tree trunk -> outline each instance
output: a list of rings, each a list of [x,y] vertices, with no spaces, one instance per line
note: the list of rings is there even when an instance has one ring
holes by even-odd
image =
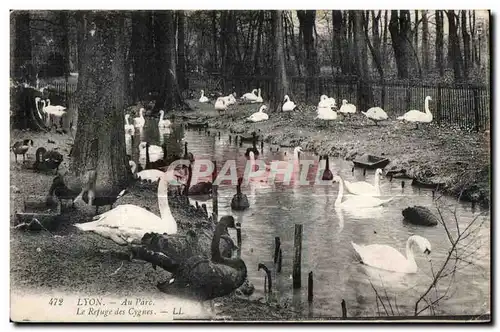
[[[179,10],[177,16],[178,14],[177,27],[177,79],[180,89],[183,90],[187,88],[186,74],[185,47],[185,14],[183,10]]]
[[[11,22],[13,22],[14,28],[13,41],[10,46],[13,47],[11,67],[11,76],[17,78],[23,82],[26,82],[34,86],[36,83],[36,74],[27,68],[31,66],[32,58],[31,33],[30,26],[30,15],[28,11],[20,11],[16,10],[16,11],[11,12]]]
[[[96,187],[96,198],[114,195],[125,186],[129,172],[125,149],[125,138],[123,132],[124,123],[123,108],[125,80],[124,27],[123,13],[96,11],[87,13],[84,17],[85,23],[81,58],[82,62],[81,66],[82,70],[79,75],[79,115],[70,170],[74,174],[78,176],[90,170],[95,170],[97,174]]]
[[[353,15],[354,48],[355,54],[356,73],[359,79],[358,90],[358,107],[362,110],[366,110],[373,106],[373,95],[372,88],[368,81],[369,77],[368,66],[365,59],[367,58],[366,51],[366,43],[363,22],[363,18],[364,12],[360,10],[353,10],[349,12]]]
[[[368,32],[368,24],[369,18],[368,13],[366,16],[362,16],[362,23],[364,34],[364,38],[365,42],[370,50],[374,62],[381,80],[383,83],[384,77],[384,73],[381,56],[380,49],[380,36],[378,33],[378,24],[380,17],[381,10],[376,18],[374,15],[374,11],[372,11],[372,24],[373,46],[370,40]],[[377,26],[374,25],[376,22]]]
[[[275,11],[272,11],[271,18],[272,16],[272,24],[274,40],[274,69],[275,67],[273,86],[272,92],[270,96],[270,112],[276,112],[282,109],[283,97],[288,94],[291,97],[286,73],[284,52],[282,40],[283,40],[283,32],[282,19],[283,12],[279,10]]]
[[[435,52],[436,66],[439,72],[440,77],[444,77],[444,61],[443,50],[444,44],[443,31],[444,33],[443,24],[444,24],[443,19],[443,12],[440,10],[435,10],[436,32],[436,45]]]
[[[299,10],[297,13],[300,25],[300,29],[302,32],[303,42],[305,54],[305,66],[307,74],[306,95],[306,100],[309,100],[311,96],[316,96],[318,90],[316,77],[319,73],[318,61],[314,41],[314,29],[316,13],[315,10]]]
[[[449,38],[448,53],[448,61],[449,65],[453,68],[454,76],[455,80],[460,80],[462,77],[462,59],[459,42],[457,31],[457,21],[455,14],[453,10],[447,10],[446,13],[448,20],[448,34]]]
[[[429,27],[427,15],[427,11],[423,9],[422,14],[422,58],[423,70],[426,75],[429,71],[429,60],[430,56],[429,43]]]
[[[260,64],[260,58],[262,39],[263,30],[264,18],[264,11],[259,11],[258,20],[258,28],[256,45],[256,49],[254,59],[254,74],[258,74],[257,75],[261,73]]]
[[[395,57],[399,79],[405,79],[409,78],[409,58],[410,44],[409,35],[411,27],[410,16],[410,12],[407,10],[401,10],[399,14],[397,10],[391,10],[391,16],[389,26]]]
[[[384,12],[384,24],[382,38],[382,45],[381,58],[385,60],[387,48],[387,41],[388,33],[387,35],[388,29],[388,12],[386,9]]]
[[[464,55],[463,60],[464,68],[464,78],[468,79],[469,71],[469,65],[471,61],[471,55],[470,36],[467,30],[467,20],[466,16],[467,12],[466,10],[462,10],[461,13],[461,25],[462,35],[464,47]]]
[[[343,62],[344,62],[343,57],[343,50],[345,50],[344,32],[342,12],[341,10],[332,10],[332,19],[333,31],[332,35],[333,39],[332,43],[333,47],[333,59],[334,67],[338,69],[344,69]]]
[[[63,68],[65,80],[65,102],[68,106],[68,81],[70,74],[70,59],[69,40],[68,35],[70,30],[69,23],[69,11],[60,11],[59,16],[60,24],[63,30],[62,37],[62,47],[64,55],[63,60]]]

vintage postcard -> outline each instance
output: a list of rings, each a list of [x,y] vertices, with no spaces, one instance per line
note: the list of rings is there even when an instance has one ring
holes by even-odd
[[[352,322],[419,321],[491,322],[490,122],[491,118],[490,17],[489,10],[225,10],[10,10],[10,317],[13,322]]]

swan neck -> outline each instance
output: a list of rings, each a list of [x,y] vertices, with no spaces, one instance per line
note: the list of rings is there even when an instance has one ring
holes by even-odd
[[[324,169],[329,170],[329,158],[328,157],[324,158],[326,159],[326,168]]]
[[[344,182],[342,178],[340,178],[339,183],[339,189],[337,198],[334,204],[336,205],[340,205],[342,202],[343,195],[344,191]]]
[[[415,241],[411,238],[407,240],[406,247],[406,253],[407,259],[409,263],[412,267],[417,265],[415,261],[412,246]]]
[[[374,183],[375,181],[374,186],[376,191],[379,192],[380,192],[380,175],[381,174],[377,173],[375,175]]]
[[[427,114],[431,114],[429,107],[429,100],[427,97],[425,100],[425,110]]]
[[[175,221],[171,213],[171,211],[169,207],[168,198],[168,187],[167,180],[165,179],[160,179],[158,187],[158,204],[160,212],[160,216],[162,220],[169,223],[173,221],[175,224]],[[177,225],[175,225],[174,229],[176,229]]]

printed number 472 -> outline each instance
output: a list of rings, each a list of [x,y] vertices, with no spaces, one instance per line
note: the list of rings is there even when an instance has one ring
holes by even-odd
[[[51,298],[49,301],[49,305],[53,306],[57,306],[57,305],[61,306],[63,303],[63,299],[61,298]]]

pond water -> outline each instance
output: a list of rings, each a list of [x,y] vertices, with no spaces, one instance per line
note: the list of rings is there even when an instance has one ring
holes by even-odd
[[[452,315],[486,313],[490,311],[490,212],[472,207],[470,203],[460,203],[452,197],[442,197],[435,203],[431,190],[411,187],[411,180],[395,179],[391,181],[383,176],[381,183],[382,194],[395,199],[388,206],[375,208],[350,210],[334,208],[334,202],[338,193],[338,184],[301,186],[276,184],[249,183],[242,186],[242,192],[248,195],[250,208],[243,212],[231,211],[230,203],[235,191],[234,185],[219,185],[219,215],[232,214],[242,225],[242,242],[241,255],[247,266],[249,279],[256,287],[253,297],[286,303],[301,317],[338,317],[342,316],[341,301],[345,299],[348,316],[366,316],[391,315],[413,315],[415,303],[431,284],[434,275],[442,265],[451,246],[443,226],[423,227],[403,222],[402,210],[408,206],[421,205],[428,207],[437,214],[437,204],[453,234],[456,230],[453,214],[455,208],[459,226],[462,231],[475,217],[474,232],[461,243],[463,250],[461,264],[455,274],[442,279],[430,293],[431,301],[447,292],[438,306],[421,314]],[[228,133],[221,132],[220,138],[213,132],[209,136],[205,131],[185,130],[180,126],[160,134],[155,123],[148,120],[145,128],[128,141],[127,151],[138,160],[137,145],[146,139],[152,144],[160,144],[167,139],[169,151],[181,151],[185,140],[196,159],[216,160],[219,170],[226,160],[236,160],[239,174],[243,174],[246,162],[244,154],[251,143],[235,144],[233,137],[230,143]],[[408,237],[415,234],[428,238],[432,246],[432,255],[415,254],[419,272],[412,274],[402,274],[375,269],[359,263],[350,241],[360,244],[387,244],[404,253]],[[293,241],[295,224],[303,224],[302,261],[302,288],[296,291],[292,287]],[[279,235],[283,254],[281,273],[273,272],[273,293],[270,297],[264,293],[264,271],[257,271],[258,263],[264,263],[273,270],[274,240]],[[331,158],[330,165],[331,170],[348,180],[373,182],[374,171],[352,170],[352,162]],[[258,158],[267,161],[286,158],[292,154],[292,148],[280,148],[279,152],[271,152],[267,146]],[[307,299],[307,275],[313,271],[314,298],[311,304]],[[319,160],[314,154],[304,151],[299,158]],[[212,204],[210,200],[205,202],[210,212]],[[418,308],[426,306],[423,300]],[[236,235],[233,229],[231,233],[236,240]],[[402,189],[402,180],[407,183]],[[450,269],[456,264],[450,262]]]

